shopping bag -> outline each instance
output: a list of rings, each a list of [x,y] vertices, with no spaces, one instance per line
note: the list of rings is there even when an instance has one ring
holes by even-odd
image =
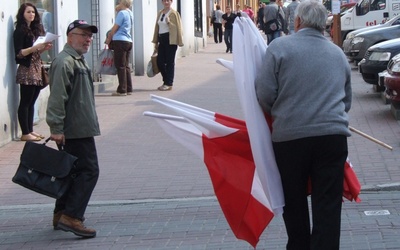
[[[148,77],[153,77],[159,73],[160,72],[157,63],[157,55],[158,55],[155,51],[151,57],[150,61],[148,62],[147,67],[146,73]]]
[[[78,157],[73,156],[62,150],[57,150],[45,145],[50,139],[49,137],[43,144],[27,141],[23,149],[20,159],[20,163],[15,175],[12,179],[13,182],[38,193],[54,198],[58,199],[69,189],[72,179],[70,172],[75,166]]]
[[[117,70],[114,63],[114,54],[113,50],[110,49],[105,46],[105,47],[100,53],[98,61],[97,73],[105,75],[115,75],[117,74]]]

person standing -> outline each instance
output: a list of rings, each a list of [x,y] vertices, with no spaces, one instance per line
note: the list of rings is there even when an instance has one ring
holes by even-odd
[[[42,52],[46,51],[52,48],[52,43],[39,43],[34,46],[34,41],[36,41],[39,36],[44,35],[44,31],[39,14],[36,7],[30,3],[22,3],[16,16],[15,29],[13,35],[13,39],[16,63],[19,64],[16,75],[16,83],[20,85],[20,101],[18,109],[18,119],[22,132],[21,141],[39,141],[45,137],[33,131],[34,109],[34,105],[43,87],[41,72],[41,60],[40,56]]]
[[[158,87],[158,91],[168,91],[172,89],[174,79],[175,69],[175,59],[177,48],[178,46],[183,47],[183,40],[182,25],[180,16],[178,12],[171,8],[172,0],[162,0],[164,7],[158,14],[157,17],[152,41],[155,45],[155,49],[158,53],[157,60],[157,65],[159,69],[162,76],[163,81],[162,85]]]
[[[84,214],[93,191],[96,185],[99,175],[99,166],[94,136],[101,135],[95,105],[94,91],[92,73],[83,56],[88,51],[93,39],[93,33],[97,33],[97,27],[89,24],[83,20],[76,20],[67,27],[67,42],[62,50],[53,61],[50,67],[50,95],[48,100],[47,115],[46,120],[51,132],[50,138],[56,142],[58,146],[63,146],[65,151],[78,158],[76,166],[71,172],[71,187],[62,197],[56,200],[53,218],[53,229],[60,229],[85,238],[96,237],[96,231],[83,225]]]
[[[270,0],[270,4],[269,4],[264,7],[264,28],[269,24],[267,23],[275,19],[277,20],[279,24],[276,30],[271,33],[269,33],[265,28],[265,32],[267,36],[267,42],[268,44],[272,42],[272,40],[276,39],[276,38],[280,37],[281,31],[283,31],[284,20],[285,16],[283,10],[276,2],[276,0]]]
[[[112,40],[112,48],[114,51],[114,62],[117,69],[118,80],[119,84],[117,88],[116,92],[112,93],[113,96],[124,96],[132,94],[132,84],[131,69],[129,65],[129,59],[131,54],[132,48],[132,37],[131,32],[133,24],[133,14],[130,9],[132,5],[132,0],[120,0],[116,8],[117,14],[114,25],[111,30],[107,35],[106,44],[110,45]]]
[[[292,0],[292,2],[287,6],[285,15],[287,26],[288,24],[288,33],[289,35],[294,34],[294,27],[295,11],[298,5],[299,5],[299,1],[297,0]]]
[[[299,3],[295,16],[295,34],[283,37],[269,45],[263,58],[262,65],[268,65],[258,72],[255,81],[256,95],[263,112],[273,118],[271,138],[276,161],[281,177],[285,202],[283,217],[288,236],[287,249],[327,250],[340,248],[340,231],[344,170],[344,165],[348,154],[347,137],[351,135],[349,129],[348,112],[351,107],[352,98],[351,79],[351,70],[345,55],[340,48],[325,38],[323,33],[327,16],[326,8],[320,3],[314,0]],[[311,187],[312,231],[310,224],[308,201],[308,185],[310,180]]]
[[[224,14],[221,10],[220,4],[219,6],[217,3],[216,8],[216,9],[213,13],[214,17],[215,15],[215,20],[213,23],[213,27],[214,39],[215,43],[222,43],[222,38],[223,34],[222,27],[222,15]]]
[[[232,13],[230,5],[226,6],[226,13],[222,15],[222,19],[223,19],[222,23],[224,24],[225,29],[224,38],[226,46],[226,53],[230,52],[231,53],[232,53],[233,31],[233,25],[234,21],[237,16],[236,14]]]

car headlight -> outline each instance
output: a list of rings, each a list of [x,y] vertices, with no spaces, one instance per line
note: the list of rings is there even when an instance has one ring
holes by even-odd
[[[349,33],[348,35],[347,33],[346,40],[348,40],[353,39],[355,35],[353,33]]]
[[[396,73],[400,73],[400,62],[397,62],[393,64],[391,68],[391,71]]]
[[[362,37],[354,37],[354,39],[352,41],[353,45],[354,44],[360,43],[364,41],[364,38]]]
[[[372,52],[369,57],[369,60],[378,61],[389,61],[390,59],[391,53],[389,52]]]

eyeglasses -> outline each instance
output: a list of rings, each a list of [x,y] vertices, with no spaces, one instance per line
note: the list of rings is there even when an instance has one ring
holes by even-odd
[[[160,21],[162,22],[165,16],[165,14],[162,14]]]
[[[89,39],[93,39],[93,35],[91,33],[90,35],[88,34],[75,33],[71,33],[71,34],[78,35],[82,36],[84,39],[88,39],[89,37]]]

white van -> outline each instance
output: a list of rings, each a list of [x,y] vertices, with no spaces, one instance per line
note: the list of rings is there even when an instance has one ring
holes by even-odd
[[[354,6],[353,10],[341,16],[341,33],[343,40],[348,33],[352,31],[357,29],[384,23],[388,20],[397,15],[400,14],[400,0],[359,0],[357,4]]]

